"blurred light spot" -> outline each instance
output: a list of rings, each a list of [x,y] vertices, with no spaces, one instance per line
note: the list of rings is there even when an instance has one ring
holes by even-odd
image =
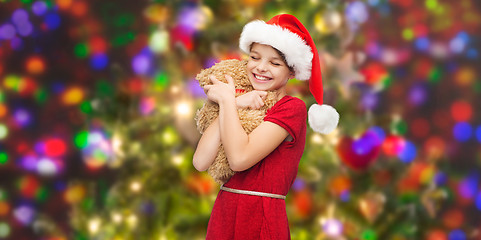
[[[90,64],[92,68],[96,70],[100,70],[105,69],[108,64],[109,59],[108,59],[107,55],[103,54],[93,54],[90,60]]]
[[[40,16],[44,15],[47,11],[48,7],[46,3],[43,1],[39,1],[41,0],[34,2],[32,5],[32,11],[35,15]]]
[[[47,156],[54,157],[58,157],[64,155],[66,152],[67,146],[63,140],[56,138],[52,138],[45,141],[45,153]]]
[[[30,73],[35,74],[39,74],[44,72],[46,67],[45,65],[46,65],[44,60],[42,57],[38,56],[30,56],[26,61],[26,70]]]
[[[351,21],[355,23],[363,23],[368,19],[369,15],[368,10],[364,2],[359,1],[355,1],[350,3],[349,3],[347,7],[346,6],[345,14],[347,18]]]
[[[32,121],[31,116],[29,112],[23,109],[17,109],[14,113],[13,115],[16,122],[18,124],[23,127],[30,125],[31,121]]]
[[[88,139],[89,133],[86,131],[81,131],[76,134],[74,138],[74,142],[76,146],[77,147],[81,149],[81,148],[85,148],[88,144]]]
[[[84,186],[79,184],[75,184],[68,187],[64,193],[64,198],[67,203],[74,204],[79,202],[84,199],[86,194],[86,190]]]
[[[363,94],[361,101],[361,104],[363,108],[369,110],[373,110],[377,107],[379,99],[378,100],[378,95],[374,92],[365,92],[367,93]]]
[[[163,53],[167,51],[169,47],[169,35],[167,31],[163,30],[159,31],[154,32],[150,38],[149,42],[149,46],[151,50],[155,53]]]
[[[466,234],[461,230],[459,229],[458,229],[451,231],[449,234],[448,239],[451,240],[466,240],[467,238],[466,239]]]
[[[75,45],[74,49],[74,53],[76,57],[80,58],[84,58],[88,56],[90,52],[88,45],[85,43],[79,43]]]
[[[8,40],[14,38],[16,34],[15,27],[13,25],[9,24],[5,24],[1,26],[0,27],[0,38],[6,39]]]
[[[476,129],[476,133],[475,131],[476,137],[479,143],[481,143],[481,125],[479,125]],[[1,136],[0,138],[1,140]]]
[[[458,122],[465,122],[470,120],[472,116],[472,107],[470,103],[463,100],[459,100],[451,104],[451,114],[453,119]]]
[[[475,199],[475,205],[477,208],[477,209],[481,211],[481,191],[478,191],[478,192]]]
[[[77,17],[82,17],[86,15],[89,10],[88,5],[83,1],[75,1],[72,5],[71,10],[72,14]]]
[[[59,172],[56,165],[51,159],[47,158],[41,158],[37,163],[37,171],[40,175],[45,176],[52,176],[58,173]]]
[[[21,156],[19,163],[20,167],[21,167],[26,170],[31,171],[36,171],[38,161],[36,157],[31,155],[26,155],[22,157]]]
[[[336,219],[327,219],[322,225],[323,230],[325,234],[331,237],[335,237],[340,236],[343,230],[343,227],[342,222]]]
[[[0,151],[0,165],[5,165],[8,161],[8,154],[4,151]]]
[[[33,220],[35,216],[35,211],[32,207],[24,205],[17,208],[13,211],[16,221],[17,220],[24,225],[29,225]]]
[[[437,229],[435,230],[430,230],[427,236],[427,239],[425,240],[448,240],[445,232],[441,230],[437,230]]]
[[[12,22],[17,25],[28,21],[28,12],[25,10],[21,8],[19,8],[15,10],[12,15]]]
[[[414,37],[414,33],[412,29],[408,28],[406,30],[405,28],[402,32],[402,35],[404,39],[410,41],[411,39],[412,41]]]
[[[103,133],[99,132],[90,132],[88,136],[88,144],[82,149],[82,153],[84,157],[84,161],[87,166],[88,167],[93,170],[97,169],[102,167],[110,161],[112,154],[112,149],[109,140],[105,137]]]
[[[8,223],[4,222],[0,222],[0,238],[6,238],[10,235],[11,229]]]
[[[156,102],[155,98],[153,97],[143,97],[140,102],[140,111],[142,115],[147,115],[151,113],[155,110]]]
[[[421,84],[416,84],[410,88],[408,97],[409,101],[412,105],[417,106],[424,104],[427,98],[427,90],[425,85]]]
[[[62,96],[62,100],[65,105],[74,105],[78,104],[82,101],[84,100],[84,94],[85,96],[83,89],[82,89],[78,87],[71,87],[65,91]]]
[[[156,75],[155,74],[154,83],[154,89],[157,91],[162,91],[166,88],[169,83],[169,79],[166,73],[165,72],[161,72]],[[198,86],[198,83],[197,84]]]
[[[467,66],[462,66],[464,67],[459,67],[455,73],[454,76],[455,83],[462,87],[471,87],[474,82],[475,82],[477,77],[477,73],[475,69],[471,67]]]
[[[0,140],[1,140],[5,139],[8,135],[8,129],[6,125],[2,123],[0,123]]]
[[[473,59],[477,59],[479,55],[478,52],[478,50],[474,48],[471,48],[467,50],[466,55],[468,58]]]
[[[65,10],[69,8],[72,4],[72,0],[56,0],[56,5],[57,5],[59,9]]]
[[[152,67],[152,61],[151,57],[149,53],[144,52],[134,56],[134,58],[132,60],[132,68],[136,74],[138,74],[143,75],[148,74]]]
[[[176,105],[176,113],[181,116],[190,116],[192,112],[192,109],[189,103],[187,102],[181,102]]]
[[[416,147],[413,143],[409,141],[405,141],[405,145],[403,149],[398,155],[399,159],[403,162],[405,163],[409,163],[413,161],[416,157],[417,152]]]
[[[89,43],[89,47],[90,51],[94,54],[105,54],[107,50],[107,43],[104,38],[98,36],[90,38]]]
[[[469,175],[459,183],[458,187],[458,191],[461,197],[468,199],[472,199],[475,195],[477,190],[478,190],[479,174],[474,173]]]
[[[59,15],[55,13],[49,13],[45,16],[44,21],[46,25],[49,30],[53,30],[57,29],[60,25],[61,21],[61,19]]]
[[[401,137],[393,135],[387,137],[386,138],[382,145],[382,148],[385,154],[389,156],[396,156],[403,151],[403,150],[405,146],[405,140]]]
[[[470,124],[466,122],[458,122],[460,123],[456,123],[453,129],[453,134],[455,139],[460,142],[465,142],[469,140],[471,138],[473,129],[472,128]]]

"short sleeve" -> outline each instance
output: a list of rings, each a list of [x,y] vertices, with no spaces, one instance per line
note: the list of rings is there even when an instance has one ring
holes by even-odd
[[[302,132],[306,125],[307,111],[305,103],[301,99],[289,96],[285,96],[285,97],[275,104],[266,114],[263,121],[268,121],[276,124],[280,126],[286,130],[293,138],[292,143],[295,143]]]

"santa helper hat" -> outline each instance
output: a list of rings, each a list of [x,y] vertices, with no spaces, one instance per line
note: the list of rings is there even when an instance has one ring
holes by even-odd
[[[309,80],[309,88],[315,99],[318,104],[311,105],[308,112],[308,118],[309,124],[314,131],[325,134],[329,133],[337,127],[339,120],[339,113],[331,106],[323,104],[323,91],[322,78],[318,53],[315,45],[308,31],[296,17],[288,14],[281,14],[274,17],[267,22],[259,20],[253,21],[245,25],[241,34],[239,45],[244,52],[249,53],[252,42],[270,45],[284,54],[287,64],[294,69],[296,79],[301,80]]]

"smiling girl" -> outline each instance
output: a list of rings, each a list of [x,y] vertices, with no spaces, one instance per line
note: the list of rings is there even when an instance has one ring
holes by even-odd
[[[240,48],[250,55],[246,68],[249,79],[255,90],[235,98],[234,80],[230,76],[226,76],[228,83],[222,83],[211,75],[212,85],[204,86],[209,100],[219,104],[219,116],[204,132],[198,144],[192,163],[198,171],[205,171],[214,160],[220,143],[222,143],[231,169],[236,172],[221,188],[213,208],[207,231],[207,239],[290,239],[290,235],[284,199],[296,177],[299,163],[305,146],[307,113],[305,103],[300,99],[287,95],[286,86],[289,79],[309,80],[310,90],[318,103],[322,104],[322,82],[318,54],[313,41],[305,27],[292,15],[284,14],[273,17],[269,22],[258,21],[249,22],[244,28],[240,40]],[[236,108],[246,108],[259,109],[263,104],[263,99],[269,90],[278,90],[277,103],[267,112],[263,122],[248,135],[243,129]],[[315,104],[309,108],[309,124],[317,132],[328,133],[336,127],[339,119],[337,112],[331,106]]]

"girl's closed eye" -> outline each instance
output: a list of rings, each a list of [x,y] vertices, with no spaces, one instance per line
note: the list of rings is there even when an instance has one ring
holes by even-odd
[[[252,58],[250,59],[257,60],[260,58],[254,56],[249,56]]]

